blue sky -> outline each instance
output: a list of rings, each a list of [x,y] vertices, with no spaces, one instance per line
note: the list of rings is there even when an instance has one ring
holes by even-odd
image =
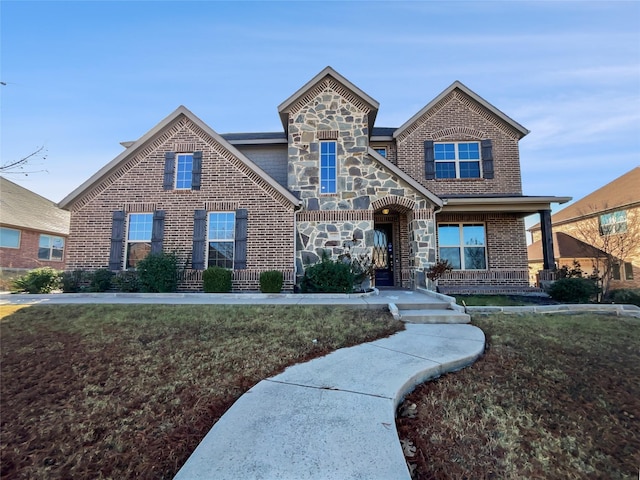
[[[58,202],[123,150],[119,142],[139,138],[178,106],[183,104],[219,133],[282,130],[276,107],[328,64],[380,103],[376,126],[397,128],[457,79],[532,132],[520,142],[524,194],[570,196],[577,200],[640,164],[640,1],[526,2],[434,2],[316,2],[98,1],[44,2],[3,0],[0,4],[1,25],[0,98],[2,163],[23,157],[44,144],[48,158],[31,162],[29,175],[6,175],[10,180]]]

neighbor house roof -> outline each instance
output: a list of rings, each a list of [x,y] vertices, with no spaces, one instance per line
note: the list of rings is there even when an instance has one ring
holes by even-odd
[[[59,207],[64,208],[69,208],[71,204],[114,171],[131,156],[150,142],[168,126],[182,116],[186,117],[214,140],[220,144],[264,180],[288,201],[297,206],[301,202],[291,192],[281,185],[236,148],[228,141],[212,129],[184,106],[179,106],[178,108],[120,154],[60,202]]]
[[[374,125],[379,107],[379,103],[329,66],[327,66],[319,73],[278,106],[278,110],[285,131],[288,131],[288,115],[291,108],[319,83],[327,77],[331,77],[352,93],[368,106],[370,110],[368,116],[368,123],[370,127]]]
[[[459,81],[456,81],[447,88],[430,102],[421,110],[408,120],[393,133],[393,137],[398,137],[415,122],[454,90],[459,90],[495,115],[518,132],[521,138],[528,134],[529,130],[508,116],[485,100]]]
[[[580,219],[600,214],[604,212],[617,210],[637,205],[640,205],[640,166],[635,168],[556,213],[551,218],[552,225],[567,223]],[[528,230],[535,231],[540,229],[540,225],[538,222]]]
[[[604,252],[563,232],[553,232],[553,238],[554,254],[556,259],[564,258],[566,259],[595,258],[605,256]],[[529,262],[539,261],[543,261],[543,257],[542,240],[530,244],[527,249]]]
[[[0,224],[6,226],[29,229],[49,233],[53,233],[61,235],[69,235],[70,213],[57,207],[55,203],[27,189],[0,176]]]

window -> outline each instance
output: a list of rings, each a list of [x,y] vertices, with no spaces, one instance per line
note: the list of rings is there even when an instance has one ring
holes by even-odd
[[[148,255],[151,251],[151,247],[153,220],[153,213],[131,213],[129,217],[127,238],[125,268],[127,269],[136,267],[137,263]]]
[[[472,142],[468,143],[434,143],[435,178],[480,178],[480,146],[478,142]]]
[[[330,142],[320,142],[320,185],[321,189],[320,193],[325,194],[337,193],[337,166],[336,143],[332,141]]]
[[[386,147],[377,147],[373,149],[381,156],[385,158],[387,157],[387,151]]]
[[[604,236],[609,235],[623,233],[627,232],[627,222],[626,211],[618,211],[601,215],[600,214],[599,221],[600,234]]]
[[[438,227],[438,237],[440,260],[447,260],[456,270],[482,270],[486,269],[486,253],[485,226],[482,224],[440,224]]]
[[[211,212],[208,214],[207,245],[207,267],[216,266],[229,269],[233,269],[234,263],[235,219],[235,212]]]
[[[621,280],[621,265],[618,263],[613,263],[611,266],[611,271],[612,279],[617,280]]]
[[[634,279],[633,272],[633,264],[629,262],[625,262],[624,265],[625,275],[625,279],[628,280],[632,280]]]
[[[193,164],[193,154],[177,154],[177,163],[175,185],[175,189],[192,189]]]
[[[38,258],[39,260],[62,261],[64,253],[64,238],[60,237],[42,234],[39,239]]]
[[[5,248],[20,248],[20,230],[11,229],[2,227],[0,230],[0,247]]]

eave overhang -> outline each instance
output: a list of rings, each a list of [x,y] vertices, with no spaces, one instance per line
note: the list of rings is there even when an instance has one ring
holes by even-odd
[[[377,153],[373,148],[369,147],[367,153],[383,166],[410,186],[415,190],[433,203],[438,207],[442,207],[444,203],[443,199],[434,194],[425,187],[384,157]]]
[[[550,210],[552,203],[562,204],[571,201],[572,197],[540,196],[503,196],[499,197],[443,197],[444,205],[442,209],[442,213],[459,213],[463,212],[482,213],[511,213],[520,214],[524,216],[531,214],[537,213],[541,210]]]
[[[369,107],[368,121],[369,125],[369,132],[371,133],[379,107],[379,103],[337,72],[332,67],[327,66],[319,73],[278,106],[278,110],[284,130],[288,134],[288,119],[290,110],[292,106],[317,84],[329,76],[349,90]]]

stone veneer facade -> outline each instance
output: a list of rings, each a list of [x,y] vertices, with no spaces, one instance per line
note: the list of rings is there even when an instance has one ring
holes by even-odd
[[[288,189],[297,194],[304,204],[302,210],[297,213],[296,270],[298,275],[303,274],[304,266],[318,262],[325,253],[334,258],[344,252],[346,245],[353,245],[351,252],[372,255],[375,222],[374,213],[385,208],[407,217],[409,246],[399,259],[403,272],[395,280],[397,285],[409,287],[413,279],[412,270],[427,268],[435,259],[435,245],[433,204],[391,172],[369,154],[369,106],[328,76],[288,110]],[[324,140],[335,141],[337,146],[337,193],[323,195],[320,190],[320,142]],[[400,222],[395,222],[397,230]]]

